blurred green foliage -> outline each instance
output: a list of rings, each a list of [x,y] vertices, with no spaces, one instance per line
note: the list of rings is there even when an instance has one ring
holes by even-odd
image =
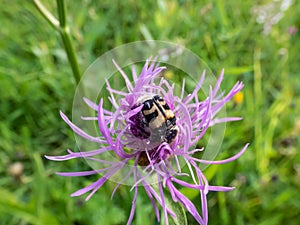
[[[300,47],[300,5],[295,2],[287,9],[283,11],[286,0],[276,1],[226,1],[217,0],[209,1],[175,0],[167,1],[99,1],[85,0],[83,1],[67,1],[67,17],[81,70],[84,71],[93,60],[108,50],[125,43],[148,39],[156,39],[180,43],[200,56],[217,73],[225,67],[225,79],[222,86],[225,90],[238,80],[242,80],[245,84],[242,103],[231,102],[226,109],[230,116],[242,116],[244,121],[227,124],[226,134],[222,152],[218,158],[223,158],[232,155],[246,142],[250,142],[251,146],[239,160],[225,165],[211,166],[204,171],[212,184],[236,186],[236,190],[226,193],[209,193],[209,225],[249,224],[270,225],[284,224],[295,225],[300,223],[300,157],[299,153],[300,114],[300,81],[299,77]],[[91,182],[94,178],[62,178],[53,174],[58,171],[80,171],[88,168],[84,162],[72,161],[57,163],[46,160],[43,155],[52,155],[63,154],[66,148],[76,149],[73,134],[60,118],[58,113],[60,109],[70,116],[75,85],[63,46],[59,36],[38,12],[31,1],[15,1],[1,0],[0,19],[1,23],[0,40],[0,95],[1,99],[0,118],[0,225],[30,224],[43,225],[53,225],[57,224],[72,225],[125,224],[130,211],[132,195],[127,187],[120,188],[114,198],[109,200],[114,184],[109,182],[86,203],[83,197],[70,198],[69,194]],[[152,225],[156,224],[151,205],[142,192],[137,202],[137,210],[134,224]],[[192,198],[195,205],[200,202],[198,195],[190,190],[182,189],[184,193]],[[56,5],[54,1],[42,1],[52,13],[56,16]],[[196,224],[191,216],[187,215],[190,224]],[[280,15],[280,20],[273,24],[275,15]],[[261,9],[266,17],[258,16]]]

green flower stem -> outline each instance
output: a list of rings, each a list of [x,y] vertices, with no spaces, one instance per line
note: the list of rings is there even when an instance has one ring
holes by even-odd
[[[59,20],[56,19],[45,7],[39,0],[33,0],[34,3],[38,10],[49,23],[49,24],[59,32],[63,42],[68,59],[69,62],[72,69],[73,75],[77,85],[78,84],[79,84],[81,76],[81,75],[77,59],[74,48],[72,44],[70,32],[68,27],[66,23],[66,12],[64,0],[57,0],[57,7]]]
[[[59,22],[45,7],[39,0],[33,0],[33,2],[36,7],[41,14],[51,26],[57,30],[59,30]]]
[[[56,0],[57,4],[58,15],[59,19],[60,27],[65,28],[66,26],[66,12],[64,0]]]
[[[67,54],[68,60],[72,69],[73,75],[77,85],[78,84],[79,84],[81,76],[80,73],[79,65],[78,64],[75,51],[73,46],[72,43],[68,27],[65,28],[60,30],[60,34],[64,44],[65,50]]]

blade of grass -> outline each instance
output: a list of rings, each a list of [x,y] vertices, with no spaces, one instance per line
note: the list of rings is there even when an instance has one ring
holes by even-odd
[[[263,96],[262,91],[262,76],[260,60],[261,54],[261,49],[257,47],[254,51],[254,99],[255,103],[254,105],[255,109],[254,134],[255,139],[256,159],[256,165],[257,169],[261,176],[262,175],[267,174],[268,167],[269,163],[269,161],[264,151],[263,144],[263,140],[262,119],[262,115],[261,110]]]
[[[275,94],[278,95],[278,96],[274,102],[271,106],[267,114],[268,119],[269,121],[268,126],[266,131],[265,140],[264,151],[266,152],[267,156],[268,157],[272,156],[273,152],[273,142],[276,127],[280,121],[280,116],[288,109],[290,104],[292,100],[293,93],[292,89],[293,90],[290,86],[291,82],[285,82],[281,89],[279,93]],[[287,69],[289,69],[285,66],[288,65],[288,54],[286,54],[286,56],[282,58],[282,59],[278,65],[277,71],[281,71],[280,73],[282,77],[281,78],[282,81],[289,80],[288,75]]]
[[[223,225],[231,224],[229,222],[229,214],[227,210],[226,203],[227,205],[226,201],[225,192],[217,192],[218,203],[219,207],[220,218],[222,222]],[[216,179],[217,177],[217,183],[224,183],[223,176],[223,174],[221,173],[217,173]]]
[[[4,212],[11,215],[19,218],[30,223],[30,224],[37,225],[42,224],[38,217],[34,215],[33,210],[29,205],[25,204],[18,200],[15,194],[13,194],[7,190],[0,187],[0,197],[1,195],[0,202],[0,211]]]

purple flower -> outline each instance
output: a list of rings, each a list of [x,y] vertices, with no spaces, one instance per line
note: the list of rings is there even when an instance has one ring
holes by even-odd
[[[97,121],[101,137],[95,137],[88,134],[75,125],[61,111],[61,116],[76,134],[88,140],[99,144],[99,149],[83,152],[73,152],[69,149],[67,155],[61,156],[45,156],[51,160],[62,161],[77,158],[82,158],[95,161],[102,165],[102,169],[95,169],[91,171],[77,172],[62,172],[56,173],[62,176],[88,176],[93,174],[102,173],[102,177],[90,185],[75,192],[70,196],[78,196],[90,192],[86,199],[87,200],[108,180],[121,171],[126,171],[122,180],[116,186],[115,190],[126,180],[133,179],[132,186],[134,193],[130,215],[127,224],[131,224],[135,212],[136,202],[139,187],[143,187],[153,206],[158,222],[160,218],[159,208],[162,208],[166,224],[168,224],[168,216],[177,217],[168,205],[164,193],[169,192],[173,201],[178,202],[192,215],[199,224],[207,224],[208,220],[207,200],[206,196],[209,191],[230,191],[233,187],[211,186],[200,169],[198,164],[221,164],[233,161],[242,155],[249,144],[245,145],[239,153],[228,159],[217,161],[210,161],[197,158],[194,154],[204,150],[194,148],[210,126],[219,123],[238,120],[242,118],[216,118],[217,114],[232,97],[243,88],[242,82],[237,82],[227,95],[218,94],[224,72],[222,72],[214,88],[210,88],[209,96],[200,101],[198,94],[205,77],[204,71],[194,91],[185,96],[184,92],[185,84],[183,83],[180,96],[174,96],[174,86],[159,75],[166,67],[160,67],[153,61],[147,60],[139,76],[132,70],[133,84],[123,70],[114,62],[126,84],[126,92],[113,89],[107,80],[107,89],[110,94],[109,100],[114,110],[109,111],[103,107],[103,98],[98,105],[87,99],[83,100],[97,113],[97,117],[81,117],[85,120]],[[198,212],[194,204],[184,195],[179,191],[178,186],[199,190],[201,199],[202,213]],[[107,152],[114,160],[107,159]],[[186,182],[189,177],[190,183]]]

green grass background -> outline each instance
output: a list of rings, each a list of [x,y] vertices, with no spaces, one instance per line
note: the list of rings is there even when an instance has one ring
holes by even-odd
[[[248,225],[278,225],[282,224],[297,225],[300,220],[300,157],[299,152],[300,114],[300,66],[300,5],[296,0],[287,10],[283,11],[281,19],[264,34],[264,29],[281,10],[281,4],[288,1],[266,1],[250,0],[224,1],[220,0],[206,1],[181,0],[177,1],[107,1],[85,1],[66,1],[68,23],[81,70],[84,71],[98,56],[119,45],[139,40],[154,39],[180,43],[197,54],[217,73],[224,67],[226,74],[222,88],[227,91],[238,79],[245,83],[243,103],[236,105],[232,103],[228,104],[227,113],[233,116],[242,116],[244,121],[227,124],[226,134],[220,159],[231,156],[247,142],[252,143],[246,153],[237,161],[224,165],[210,167],[204,171],[212,185],[235,185],[237,190],[227,193],[208,193],[209,225],[227,225],[231,224]],[[63,154],[67,148],[76,149],[73,133],[59,116],[59,109],[63,110],[67,115],[71,115],[72,100],[76,86],[72,74],[60,37],[38,12],[31,1],[10,0],[0,0],[0,143],[0,225],[57,225],[117,225],[126,224],[130,210],[132,195],[127,187],[120,188],[115,197],[110,201],[110,196],[115,183],[108,183],[95,194],[90,201],[85,202],[83,197],[70,198],[69,194],[97,178],[66,178],[53,175],[58,171],[80,171],[88,168],[84,161],[76,160],[60,163],[47,160],[42,156]],[[137,207],[134,224],[157,225],[150,202],[141,191],[137,203]],[[256,9],[265,5],[266,18],[262,23],[258,23]],[[44,5],[56,16],[56,1],[44,0]],[[22,164],[24,170],[18,175],[12,175],[11,168],[17,162]],[[183,190],[199,206],[199,198],[194,192]],[[196,224],[192,217],[188,215],[189,224]],[[292,28],[299,29],[294,33],[287,32]]]

